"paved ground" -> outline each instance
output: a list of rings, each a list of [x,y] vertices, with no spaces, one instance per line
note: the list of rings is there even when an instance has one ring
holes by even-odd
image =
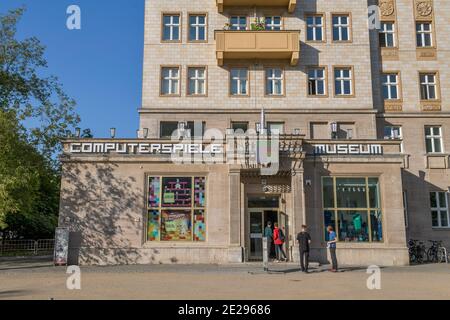
[[[353,299],[450,299],[450,265],[424,265],[408,267],[381,268],[381,290],[368,290],[366,283],[369,276],[365,268],[348,267],[335,274],[326,271],[327,267],[315,266],[310,274],[301,274],[295,264],[273,264],[268,274],[262,272],[260,265],[256,264],[218,266],[214,265],[157,265],[102,267],[81,267],[81,290],[69,290],[65,287],[68,276],[65,267],[53,267],[47,259],[17,261],[0,261],[0,299],[183,299]]]

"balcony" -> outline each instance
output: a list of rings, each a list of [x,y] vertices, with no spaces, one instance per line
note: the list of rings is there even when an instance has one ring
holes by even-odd
[[[219,13],[223,13],[225,7],[244,6],[252,6],[250,7],[259,6],[269,6],[273,7],[275,6],[282,7],[286,7],[289,13],[293,13],[295,11],[297,0],[216,0],[217,5]]]
[[[226,60],[247,59],[245,60],[266,59],[284,59],[289,60],[291,65],[294,66],[298,64],[300,53],[300,31],[215,31],[216,47],[216,54],[219,66],[223,66]]]

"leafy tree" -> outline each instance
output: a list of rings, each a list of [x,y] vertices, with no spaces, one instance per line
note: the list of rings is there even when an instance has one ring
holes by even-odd
[[[0,151],[0,229],[21,236],[29,236],[51,234],[56,224],[58,205],[59,179],[55,170],[34,146],[28,143],[25,133],[13,111],[8,112],[0,111],[0,140],[1,144]]]
[[[35,238],[52,237],[57,221],[59,198],[59,164],[56,156],[60,150],[60,138],[69,130],[75,127],[80,120],[74,110],[75,102],[67,96],[57,78],[53,76],[42,76],[46,71],[47,63],[44,57],[44,47],[36,37],[20,40],[16,39],[17,25],[24,13],[24,8],[19,8],[4,15],[0,14],[0,231],[4,234],[16,237]],[[34,127],[30,127],[30,123],[39,123]]]
[[[67,129],[74,128],[79,121],[79,117],[74,111],[75,103],[73,99],[69,98],[55,76],[41,77],[42,71],[47,69],[47,63],[44,57],[45,48],[36,37],[32,37],[20,41],[16,39],[17,25],[24,13],[24,7],[10,11],[5,15],[0,15],[0,111],[14,111],[20,121],[30,123],[38,122],[40,125],[27,130],[28,140],[40,150],[44,156],[50,159],[60,150],[60,137],[64,136]]]

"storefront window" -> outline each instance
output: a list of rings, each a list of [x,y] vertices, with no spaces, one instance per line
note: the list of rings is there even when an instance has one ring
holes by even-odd
[[[148,241],[206,241],[206,236],[205,212],[206,198],[206,177],[148,177],[148,226],[147,237]]]
[[[322,182],[324,215],[325,239],[327,240],[328,236],[326,230],[327,226],[332,226],[337,233],[339,241],[350,242],[383,242],[382,215],[380,197],[379,179],[370,177],[358,178],[342,178],[324,177]]]

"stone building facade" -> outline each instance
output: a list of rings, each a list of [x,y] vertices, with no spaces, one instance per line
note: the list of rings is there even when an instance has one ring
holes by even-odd
[[[145,263],[221,263],[259,260],[262,256],[262,234],[268,221],[277,222],[286,232],[285,249],[290,260],[299,260],[295,236],[306,223],[312,235],[312,259],[324,263],[328,262],[325,227],[332,225],[338,234],[338,258],[345,264],[408,265],[407,239],[442,240],[450,246],[450,156],[450,65],[450,44],[446,40],[449,36],[450,2],[443,0],[272,0],[208,0],[189,1],[146,0],[142,105],[139,110],[140,130],[138,139],[68,139],[64,145],[60,226],[71,229],[71,257],[84,264]],[[281,167],[276,174],[264,175],[260,167],[241,163],[188,163],[176,165],[156,146],[170,142],[171,132],[191,131],[191,137],[207,135],[203,143],[212,143],[208,132],[221,132],[227,143],[236,129],[254,130],[260,134],[279,134]],[[107,144],[142,144],[147,144],[120,152]],[[369,152],[369,148],[380,148],[381,152]]]

